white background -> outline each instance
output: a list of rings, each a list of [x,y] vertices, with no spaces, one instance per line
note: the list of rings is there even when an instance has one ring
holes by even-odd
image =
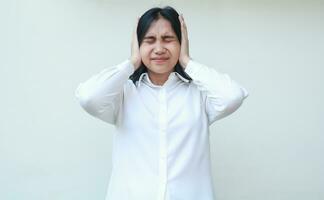
[[[230,116],[211,125],[211,145],[214,183],[217,200],[324,200],[324,135],[324,85],[323,81],[324,25],[324,3],[320,1],[239,0],[213,1],[209,0],[189,1],[72,0],[9,0],[0,2],[0,200],[104,200],[111,169],[112,126],[94,118],[81,109],[74,96],[74,91],[78,84],[104,68],[121,63],[130,56],[131,36],[136,17],[153,6],[171,5],[184,15],[189,30],[190,55],[199,62],[227,73],[246,88],[250,94],[240,109]]]

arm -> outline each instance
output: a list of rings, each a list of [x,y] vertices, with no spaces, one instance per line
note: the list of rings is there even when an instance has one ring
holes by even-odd
[[[117,119],[118,113],[122,105],[124,94],[124,86],[127,82],[130,76],[140,67],[141,63],[141,59],[137,37],[137,27],[139,20],[137,17],[132,37],[131,50],[131,57],[118,65],[102,70],[101,72],[93,76],[82,84],[81,82],[75,91],[75,95],[79,102],[82,107],[90,114],[104,121],[115,125]]]
[[[223,74],[213,69],[192,60],[189,55],[189,44],[187,28],[182,14],[178,16],[181,24],[181,47],[180,52],[179,61],[185,72],[193,79],[193,83],[197,85],[198,89],[206,96],[205,108],[207,113],[210,125],[215,121],[224,117],[232,113],[239,108],[243,101],[248,95],[248,91],[230,78],[227,74]]]
[[[230,78],[229,75],[221,73],[212,68],[208,67],[190,59],[186,66],[185,71],[193,80],[193,83],[197,85],[198,89],[202,91],[206,95],[206,99],[205,106],[209,121],[209,125],[216,121],[229,115],[239,108],[245,98],[249,95],[246,89]]]
[[[83,109],[93,116],[111,124],[115,124],[117,115],[121,105],[123,96],[123,88],[129,77],[135,70],[133,65],[128,58],[127,60],[123,62],[118,65],[104,69],[99,73],[94,75],[84,82],[79,84],[79,85],[75,91],[75,96],[78,100]]]

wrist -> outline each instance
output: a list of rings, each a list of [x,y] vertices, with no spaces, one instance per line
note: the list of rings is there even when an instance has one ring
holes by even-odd
[[[131,64],[133,65],[135,71],[139,66],[139,65],[134,59],[130,58],[129,59]]]
[[[181,59],[180,63],[183,68],[185,69],[189,62],[191,58],[188,56],[184,57],[183,59]]]

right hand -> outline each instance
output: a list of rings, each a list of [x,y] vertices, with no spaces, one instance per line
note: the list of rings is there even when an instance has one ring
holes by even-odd
[[[138,41],[137,36],[137,28],[139,20],[139,17],[137,17],[136,25],[135,26],[133,32],[132,40],[131,45],[131,55],[130,60],[133,65],[134,65],[135,70],[138,69],[141,65],[142,60],[141,57],[139,49]]]

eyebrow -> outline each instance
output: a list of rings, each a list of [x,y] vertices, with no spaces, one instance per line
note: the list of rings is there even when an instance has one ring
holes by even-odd
[[[167,39],[165,38],[169,39],[167,38],[172,38],[172,39],[176,37],[172,35],[166,35],[161,37],[163,38],[161,39]],[[157,37],[153,36],[146,36],[142,39],[154,39]]]

